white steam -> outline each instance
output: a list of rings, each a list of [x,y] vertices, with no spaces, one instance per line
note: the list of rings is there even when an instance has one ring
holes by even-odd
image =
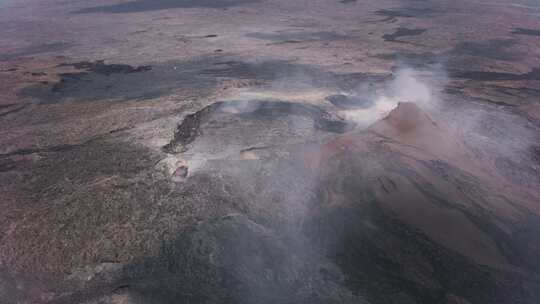
[[[382,91],[373,95],[373,106],[368,108],[348,110],[341,111],[340,114],[346,119],[357,123],[359,127],[366,127],[385,117],[390,111],[396,107],[399,102],[413,102],[425,110],[432,110],[437,106],[438,100],[438,87],[442,87],[429,82],[421,78],[421,73],[411,68],[404,68],[397,71],[393,80]],[[358,96],[367,96],[365,90],[361,88],[352,93]],[[437,71],[430,71],[431,77],[435,74],[442,74]],[[443,81],[446,78],[442,77]]]

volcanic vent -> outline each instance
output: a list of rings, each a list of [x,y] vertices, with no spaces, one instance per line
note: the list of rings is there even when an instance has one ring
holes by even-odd
[[[163,148],[168,153],[186,152],[190,146],[197,147],[194,142],[198,141],[198,145],[204,145],[206,149],[211,144],[213,151],[223,151],[231,147],[247,147],[277,145],[281,145],[285,143],[303,142],[316,139],[319,135],[337,133],[343,133],[354,128],[352,124],[327,111],[314,105],[276,100],[252,100],[248,101],[220,101],[212,104],[195,113],[186,116],[178,126],[171,142]]]

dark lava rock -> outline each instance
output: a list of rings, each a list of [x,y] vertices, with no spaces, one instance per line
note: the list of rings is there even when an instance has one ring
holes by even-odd
[[[213,8],[224,8],[257,2],[259,0],[136,0],[118,4],[99,6],[82,9],[74,12],[79,14],[104,12],[107,13],[127,13],[149,11],[170,9],[179,8],[194,8],[198,7]]]
[[[176,130],[174,134],[173,140],[163,148],[166,152],[170,153],[174,153],[179,146],[180,150],[177,152],[182,152],[186,150],[186,146],[194,141],[199,134],[199,130],[202,120],[213,111],[213,106],[208,106],[201,110],[192,114],[186,116],[182,122],[182,123],[178,125]]]
[[[370,108],[373,104],[373,100],[371,99],[354,96],[339,94],[328,96],[327,95],[326,100],[327,100],[334,105],[339,108],[345,109],[364,108]]]
[[[287,32],[273,33],[259,32],[249,33],[245,35],[248,37],[271,41],[278,43],[296,43],[312,41],[332,41],[346,38],[348,37],[337,32],[329,31],[308,32],[298,31],[293,32]]]
[[[530,151],[532,155],[532,158],[538,163],[540,163],[540,146],[532,146],[534,147],[530,147]]]
[[[453,77],[481,81],[510,81],[533,80],[540,80],[540,68],[534,67],[530,72],[522,74],[516,74],[504,72],[480,71],[462,71],[456,70],[450,71],[450,75]]]
[[[336,90],[351,90],[366,82],[378,82],[384,79],[387,75],[377,74],[357,73],[339,74],[323,70],[315,66],[296,64],[284,61],[267,61],[260,63],[252,63],[232,60],[219,56],[205,56],[197,60],[189,61],[171,62],[150,66],[132,66],[124,64],[107,64],[102,61],[90,62],[66,63],[61,66],[72,66],[80,71],[59,74],[60,82],[46,84],[36,83],[20,90],[19,95],[32,98],[43,103],[56,103],[65,101],[84,102],[103,100],[111,101],[145,100],[180,92],[201,97],[205,96],[216,89],[216,85],[224,79],[231,79],[252,80],[258,83],[264,83],[286,78],[291,86],[307,83],[311,85]]]
[[[398,62],[401,62],[406,65],[412,67],[424,67],[436,64],[436,63],[441,61],[441,56],[437,54],[430,52],[419,53],[401,52],[396,52],[392,53],[379,54],[372,56],[384,60],[390,60]]]
[[[28,104],[23,104],[17,107],[11,108],[9,110],[2,112],[0,112],[0,117],[6,116],[6,115],[18,112],[22,110],[28,106]],[[3,108],[1,107],[0,107],[1,110]]]
[[[69,64],[62,64],[59,66],[71,66],[79,70],[85,70],[84,72],[68,73],[63,73],[59,74],[60,78],[60,81],[54,84],[50,90],[54,93],[63,93],[68,92],[72,89],[76,88],[78,90],[82,89],[79,83],[92,82],[92,80],[97,80],[96,76],[106,76],[107,78],[114,74],[131,74],[141,72],[149,71],[153,68],[149,66],[141,66],[135,67],[124,64],[105,64],[103,60],[92,62],[85,61]],[[113,85],[112,83],[105,86],[105,90],[110,89]],[[103,90],[102,86],[99,90]]]
[[[408,36],[415,36],[423,34],[427,30],[425,29],[414,29],[402,28],[398,28],[394,33],[390,34],[386,34],[382,36],[383,39],[387,41],[396,42],[402,42],[396,39],[398,38]]]
[[[536,36],[540,36],[540,30],[536,29],[535,29],[516,28],[510,33],[514,34],[523,35]]]
[[[448,52],[448,56],[468,56],[481,57],[498,60],[505,60],[509,61],[519,59],[519,52],[508,50],[508,49],[516,44],[516,41],[509,39],[492,39],[484,41],[466,41],[458,43],[452,50]]]
[[[87,61],[61,64],[60,67],[72,67],[77,70],[58,74],[60,81],[47,84],[39,84],[31,85],[21,90],[19,94],[23,96],[28,96],[42,103],[55,103],[67,101],[86,102],[105,100],[112,100],[119,101],[152,99],[174,91],[196,91],[201,95],[206,94],[215,85],[215,80],[208,77],[203,77],[199,75],[197,68],[201,69],[210,63],[190,62],[150,66],[133,66],[125,64],[108,64],[101,60],[93,62]]]
[[[435,13],[439,13],[436,10],[429,8],[404,7],[403,8],[387,9],[382,9],[375,12],[375,14],[388,17],[387,21],[388,20],[400,17],[407,18],[411,18],[418,17],[416,18],[429,17],[433,17]]]
[[[129,65],[123,64],[105,64],[103,60],[99,60],[94,62],[90,62],[86,61],[69,64],[63,64],[59,66],[72,66],[77,69],[83,69],[87,71],[109,76],[107,75],[118,73],[124,73],[124,74],[140,72],[147,71],[151,70],[151,66],[142,66],[134,67]]]

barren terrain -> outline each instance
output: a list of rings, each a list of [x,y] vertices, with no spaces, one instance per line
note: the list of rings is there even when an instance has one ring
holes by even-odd
[[[538,303],[540,296],[540,24],[540,3],[530,0],[469,1],[255,0],[0,0],[0,303],[313,303],[434,304]]]

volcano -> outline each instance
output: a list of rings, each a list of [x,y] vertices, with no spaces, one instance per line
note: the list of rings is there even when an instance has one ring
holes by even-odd
[[[425,1],[165,0],[102,0],[98,1],[0,0],[0,221],[0,304],[538,304],[540,297],[540,65],[538,1]]]
[[[184,207],[195,211],[200,222],[165,243],[153,257],[122,264],[114,263],[78,271],[55,287],[42,287],[34,293],[53,292],[55,304],[90,298],[106,302],[118,298],[174,303],[178,301],[214,303],[281,303],[292,300],[296,303],[390,303],[395,300],[404,303],[532,303],[540,296],[540,280],[533,279],[540,266],[536,258],[540,242],[533,236],[540,232],[539,209],[530,199],[539,193],[505,190],[517,186],[477,151],[469,151],[463,139],[411,102],[401,102],[385,117],[366,129],[335,134],[334,129],[321,129],[317,122],[331,117],[319,108],[276,101],[268,102],[255,101],[251,104],[219,102],[185,118],[176,130],[192,137],[178,136],[168,145],[181,144],[183,149],[168,148],[169,156],[182,161],[170,161],[170,189],[177,188]],[[266,145],[247,149],[207,152],[205,162],[192,156],[227,132],[244,128],[267,141]],[[308,118],[299,135],[289,142],[270,136],[276,130],[288,130],[294,120]],[[319,137],[326,132],[327,141],[300,142],[300,134]],[[67,286],[73,291],[67,295],[57,292]],[[230,142],[231,147],[257,143]],[[216,126],[220,126],[222,133],[216,133]],[[180,169],[182,178],[176,176]]]
[[[369,299],[376,303],[387,303],[396,297],[405,301],[419,301],[427,303],[467,303],[529,301],[536,297],[535,292],[516,292],[516,290],[538,290],[538,281],[524,283],[522,275],[531,275],[540,265],[531,259],[537,252],[539,243],[532,244],[533,240],[525,235],[537,230],[538,209],[530,194],[506,191],[514,182],[503,178],[494,164],[475,155],[455,134],[439,125],[415,104],[407,102],[398,104],[385,118],[371,126],[367,131],[343,135],[321,147],[318,160],[319,214],[315,216],[318,225],[326,226],[328,236],[327,241],[334,261],[349,275],[349,283],[359,291],[367,292]],[[369,283],[376,276],[377,283]]]

